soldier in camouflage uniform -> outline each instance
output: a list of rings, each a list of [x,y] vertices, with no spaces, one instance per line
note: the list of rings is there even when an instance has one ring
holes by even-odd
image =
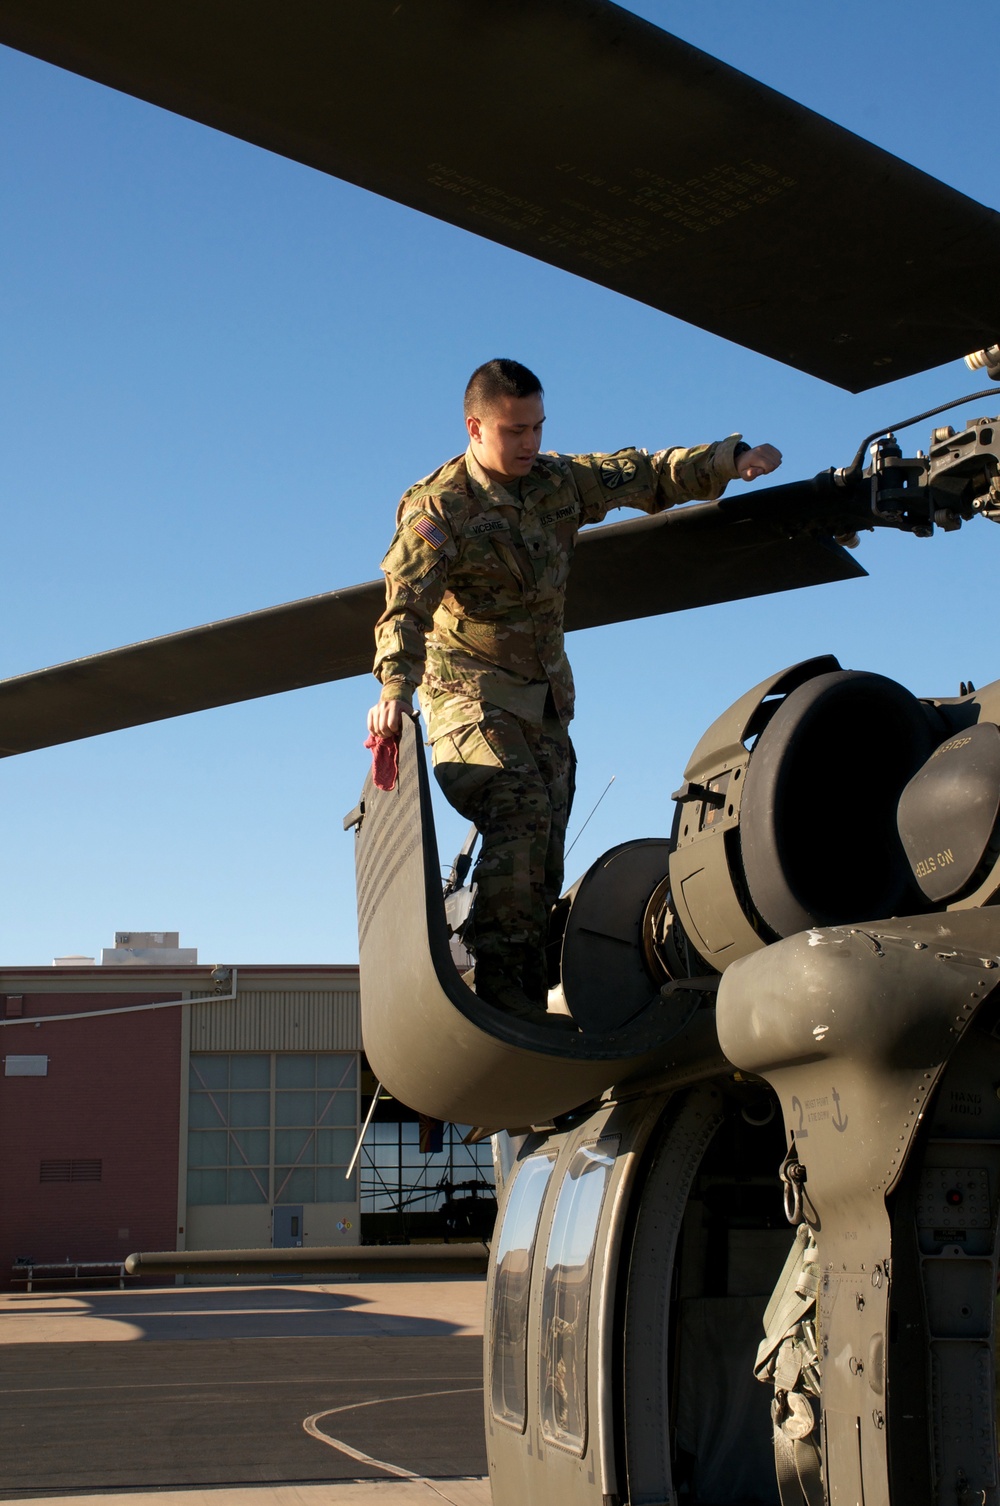
[[[753,450],[736,436],[696,448],[586,455],[541,454],[542,390],[536,377],[519,363],[499,359],[477,369],[465,394],[469,449],[408,490],[399,504],[396,533],[383,562],[388,602],[376,628],[375,673],[382,683],[381,700],[369,714],[369,730],[383,736],[397,734],[418,690],[439,783],[450,803],[479,829],[483,843],[475,872],[476,993],[501,1009],[524,1018],[544,1019],[547,986],[544,950],[549,914],[562,888],[564,840],[572,796],[574,759],[568,732],[575,692],[562,636],[565,590],[580,527],[602,521],[612,507],[631,506],[652,514],[687,500],[716,498],[738,474],[748,481],[777,467],[781,456],[769,444]]]

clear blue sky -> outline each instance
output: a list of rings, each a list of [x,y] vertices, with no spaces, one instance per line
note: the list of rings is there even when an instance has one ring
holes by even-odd
[[[513,355],[538,370],[547,388],[547,447],[573,451],[695,443],[737,430],[785,450],[784,480],[846,461],[869,429],[978,386],[960,362],[856,398],[556,270],[299,166],[15,53],[0,48],[0,521],[4,579],[0,675],[12,675],[124,643],[375,577],[404,487],[462,448],[460,395],[470,369],[495,354]],[[355,802],[365,768],[363,720],[375,682],[355,679],[9,759],[0,764],[0,964],[46,964],[65,952],[98,953],[117,929],[178,929],[206,962],[345,962],[356,958],[352,848],[340,818]],[[866,536],[860,553],[871,579],[575,635],[569,642],[578,682],[579,824],[612,773],[617,781],[571,858],[572,876],[619,840],[669,831],[670,794],[701,731],[737,695],[775,669],[819,651],[902,680],[918,693],[955,693],[960,677],[984,683],[1000,674],[994,619],[1000,530],[981,522],[933,541]],[[1000,205],[994,101],[1000,12],[994,0],[881,0],[881,4],[648,0],[631,8],[985,202]],[[462,822],[443,814],[442,856],[461,840]],[[857,235],[877,238],[884,206],[875,205]]]

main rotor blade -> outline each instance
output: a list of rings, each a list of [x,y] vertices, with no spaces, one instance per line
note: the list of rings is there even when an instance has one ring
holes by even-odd
[[[0,0],[0,41],[304,163],[577,274],[855,392],[954,358],[1000,337],[1000,215],[606,0],[199,0]]]
[[[777,523],[767,509],[759,518],[741,507],[731,515],[726,510],[728,499],[605,527],[581,534],[567,595],[566,626],[570,631],[865,576],[867,572],[850,553],[829,538],[807,535],[804,515],[791,527],[785,523],[785,507],[780,509]],[[811,499],[810,483],[792,484],[782,490]]]
[[[0,757],[297,688],[346,678],[371,670],[374,627],[385,599],[381,580],[236,617],[0,681]],[[770,522],[741,517],[729,522],[719,503],[707,503],[659,516],[587,531],[580,538],[567,603],[567,627],[582,628],[864,575],[866,571],[829,539],[793,538]]]

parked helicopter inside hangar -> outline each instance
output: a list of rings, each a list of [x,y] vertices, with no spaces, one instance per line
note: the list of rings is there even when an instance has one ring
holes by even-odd
[[[497,1130],[503,1192],[487,1359],[487,1420],[495,1501],[747,1501],[769,1497],[768,1391],[750,1380],[763,1316],[769,1336],[759,1366],[773,1384],[776,1455],[784,1500],[985,1502],[997,1496],[991,1341],[999,1176],[994,1015],[998,690],[920,702],[894,683],[816,659],[765,680],[712,726],[685,771],[672,840],[628,844],[589,870],[560,909],[554,994],[583,1028],[575,1039],[498,1021],[450,970],[419,744],[407,728],[397,794],[366,793],[356,819],[366,1048],[388,1087],[419,1109]],[[461,0],[346,7],[240,5],[238,29],[223,8],[0,0],[0,40],[402,200],[725,334],[739,325],[741,343],[856,391],[981,347],[996,364],[998,220],[991,212],[611,5],[550,0],[500,9]],[[984,419],[910,457],[883,431],[872,457],[804,482],[594,532],[580,551],[567,625],[591,625],[860,574],[834,539],[869,525],[926,533],[996,507],[995,424]],[[367,670],[379,588],[372,584],[26,675],[0,686],[4,751],[11,753]],[[488,181],[475,132],[456,144],[449,115],[413,108],[414,57],[456,56],[475,43],[477,68],[457,69],[455,90],[482,88],[484,63],[533,99],[531,182],[515,143],[490,143]],[[683,184],[712,173],[726,235],[705,237]],[[618,69],[629,116],[596,121],[586,102]],[[379,111],[371,111],[371,78],[329,65],[376,49],[381,59]],[[875,240],[855,233],[874,194],[895,206]],[[766,1288],[791,1240],[777,1185],[797,1232],[785,1277],[765,1313]],[[608,195],[629,203],[628,238],[608,227]],[[556,47],[565,64],[555,89],[547,59]],[[847,768],[850,800],[829,798]]]

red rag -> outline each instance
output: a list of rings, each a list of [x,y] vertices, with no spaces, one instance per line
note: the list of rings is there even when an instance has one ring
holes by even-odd
[[[369,734],[364,745],[366,749],[372,750],[373,762],[373,781],[378,789],[389,792],[395,788],[398,775],[398,739],[394,737],[389,738]]]

